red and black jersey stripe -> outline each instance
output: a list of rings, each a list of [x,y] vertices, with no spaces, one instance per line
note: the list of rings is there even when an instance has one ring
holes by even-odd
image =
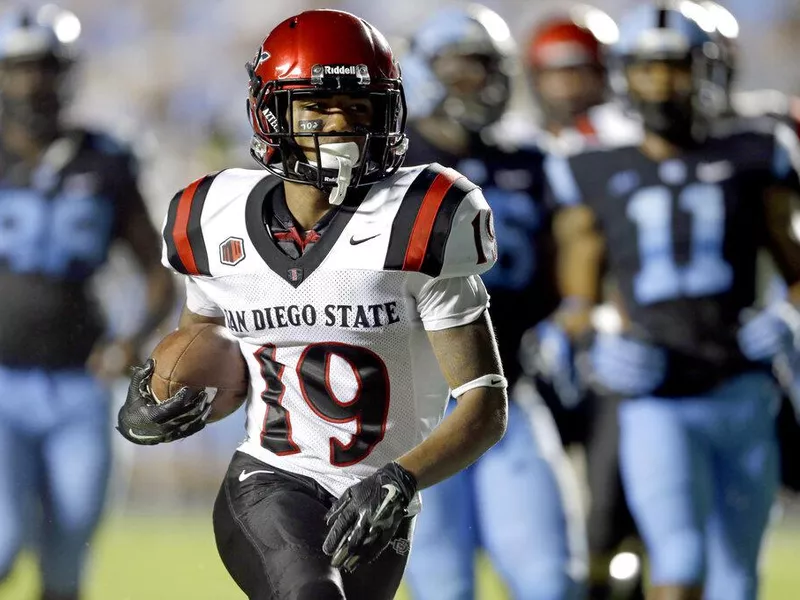
[[[433,163],[420,172],[407,191],[393,223],[384,269],[391,270],[418,271],[435,278],[441,273],[447,241],[456,211],[464,198],[472,191],[478,187],[457,171]]]
[[[201,217],[204,204],[209,190],[217,174],[212,174],[197,180],[175,195],[170,204],[167,220],[163,235],[167,250],[167,255],[170,265],[178,272],[189,275],[210,275],[208,256],[203,237],[201,226]]]

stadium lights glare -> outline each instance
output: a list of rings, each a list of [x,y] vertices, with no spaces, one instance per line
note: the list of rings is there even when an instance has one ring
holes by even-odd
[[[504,42],[511,39],[511,32],[506,22],[496,13],[490,10],[481,10],[478,16],[480,21],[484,26],[491,37],[498,42]]]
[[[60,41],[64,43],[71,43],[77,40],[81,32],[81,24],[77,16],[70,12],[64,11],[57,19],[54,25],[56,34]]]
[[[67,44],[75,42],[79,37],[81,33],[81,25],[80,21],[76,15],[70,11],[61,8],[52,4],[48,4],[41,7],[38,11],[36,17],[39,22],[45,24],[52,24],[54,31],[60,42]]]
[[[574,21],[583,25],[592,32],[601,43],[607,45],[613,45],[619,40],[619,30],[613,19],[603,11],[593,7],[585,5],[577,5],[571,11],[571,16]]]
[[[737,20],[730,11],[716,2],[708,1],[702,2],[703,7],[711,13],[716,23],[716,27],[720,34],[729,39],[734,39],[738,37],[740,29]]]
[[[679,6],[680,12],[686,17],[695,21],[706,33],[712,33],[717,29],[714,16],[704,7],[691,0],[683,0]]]

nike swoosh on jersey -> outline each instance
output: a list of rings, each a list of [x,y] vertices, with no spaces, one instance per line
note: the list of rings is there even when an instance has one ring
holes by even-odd
[[[352,245],[358,245],[373,239],[381,235],[380,233],[379,233],[372,236],[356,240],[354,236],[351,236],[349,243]]]
[[[241,483],[250,477],[256,474],[262,473],[263,474],[273,474],[273,471],[265,470],[257,470],[249,472],[242,470],[238,478]]]

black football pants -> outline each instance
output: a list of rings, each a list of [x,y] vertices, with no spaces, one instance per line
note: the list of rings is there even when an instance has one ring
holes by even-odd
[[[214,506],[213,519],[217,547],[225,567],[250,600],[392,600],[400,584],[410,549],[410,539],[413,532],[413,518],[404,520],[391,544],[374,562],[359,566],[351,575],[330,566],[330,558],[321,551],[327,529],[324,518],[334,498],[312,479],[277,469],[238,451],[233,457]]]

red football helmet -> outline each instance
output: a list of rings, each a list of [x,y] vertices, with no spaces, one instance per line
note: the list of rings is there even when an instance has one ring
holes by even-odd
[[[408,141],[405,135],[406,107],[399,66],[384,36],[367,22],[349,13],[333,10],[311,10],[286,19],[268,35],[247,67],[250,78],[248,112],[254,134],[251,146],[251,155],[269,171],[286,180],[312,184],[322,189],[344,183],[343,187],[369,184],[391,175],[403,163]],[[292,113],[292,100],[304,96],[319,96],[343,94],[370,98],[374,114],[371,126],[354,132],[336,132],[294,131]],[[326,136],[351,137],[364,141],[357,161],[344,179],[340,175],[341,169],[328,169],[319,149]],[[316,161],[309,161],[297,142],[297,138],[312,138],[316,151]]]
[[[591,30],[580,25],[568,18],[549,20],[534,32],[528,45],[527,60],[529,67],[535,70],[551,69],[591,65],[602,66],[602,54],[600,42]]]

